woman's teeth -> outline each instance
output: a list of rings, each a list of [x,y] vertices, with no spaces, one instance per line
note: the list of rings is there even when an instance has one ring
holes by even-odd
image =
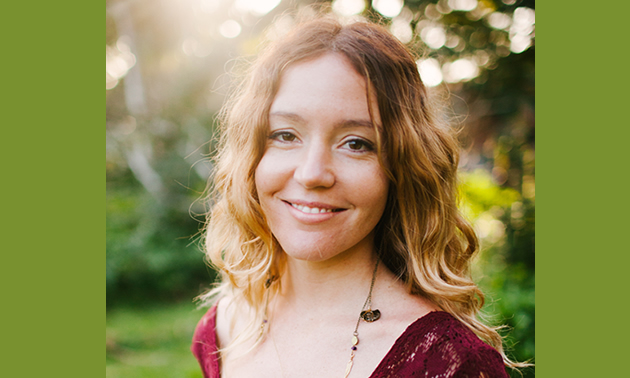
[[[319,213],[328,213],[334,211],[331,209],[322,209],[314,207],[302,206],[304,205],[291,204],[293,207],[301,211],[301,212],[314,214]]]

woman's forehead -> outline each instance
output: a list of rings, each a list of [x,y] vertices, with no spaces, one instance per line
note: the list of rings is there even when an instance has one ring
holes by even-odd
[[[337,53],[327,53],[314,58],[296,62],[286,68],[281,77],[279,87],[270,110],[270,115],[281,115],[286,118],[293,118],[297,121],[305,118],[321,116],[321,112],[335,114],[344,114],[351,123],[358,125],[367,125],[371,127],[381,124],[377,103],[372,90],[368,91],[366,79],[356,71],[348,59],[344,55]],[[368,96],[372,98],[368,104]]]

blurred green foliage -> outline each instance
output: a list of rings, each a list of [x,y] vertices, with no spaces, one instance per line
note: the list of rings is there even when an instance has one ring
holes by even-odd
[[[254,55],[266,28],[277,34],[292,21],[285,11],[308,4],[330,1],[284,0],[266,13],[243,8],[249,2],[194,0],[151,2],[147,0],[106,0],[107,89],[106,98],[107,257],[106,262],[108,322],[107,376],[198,377],[188,350],[194,322],[202,313],[189,311],[189,305],[167,305],[178,300],[189,301],[209,287],[215,275],[204,263],[198,237],[206,209],[200,198],[213,165],[207,157],[212,153],[216,115],[232,83],[232,74],[238,74],[237,57]],[[366,0],[362,16],[385,24],[420,57],[419,62],[432,59],[441,67],[443,83],[430,89],[430,94],[443,99],[445,114],[458,132],[464,148],[461,161],[461,206],[479,234],[482,248],[473,268],[473,276],[487,295],[484,313],[492,324],[506,324],[506,342],[514,359],[524,361],[535,356],[534,266],[535,203],[534,60],[535,52],[533,27],[521,20],[533,17],[534,0],[406,0],[397,16],[382,16],[387,12]],[[478,71],[466,78],[452,78],[452,67],[457,61],[472,64]],[[222,28],[227,20],[236,21],[241,27],[239,35],[227,39]],[[189,322],[184,331],[172,333],[170,326],[181,318]],[[159,362],[180,360],[188,362],[167,369]],[[523,48],[516,43],[525,35],[531,46]],[[534,377],[535,368],[524,369],[524,377]],[[333,8],[343,0],[334,0]],[[167,329],[165,338],[158,335]]]
[[[185,208],[179,209],[169,208],[162,205],[130,177],[127,184],[122,184],[112,177],[108,183],[106,207],[107,220],[106,239],[107,244],[106,271],[107,307],[127,303],[142,304],[162,300],[171,301],[191,297],[199,293],[212,282],[213,273],[205,266],[198,242],[198,232],[201,222],[189,214]],[[189,189],[182,188],[182,192],[186,193]]]
[[[465,214],[474,224],[481,241],[481,249],[480,254],[473,264],[473,277],[486,295],[486,304],[483,310],[483,314],[491,324],[507,326],[501,333],[506,337],[506,346],[509,356],[518,361],[525,361],[533,359],[535,350],[535,306],[534,257],[534,203],[530,200],[524,200],[519,192],[509,187],[500,187],[494,183],[490,174],[482,170],[461,174],[460,196],[462,200],[461,207]],[[528,368],[521,371],[525,377],[534,376],[534,368]],[[512,376],[521,376],[517,371]]]
[[[190,342],[197,322],[204,312],[196,309],[189,301],[180,303],[168,304],[158,306],[154,305],[143,308],[118,306],[107,315],[106,332],[106,376],[110,378],[126,377],[141,378],[203,378],[197,362],[190,350]]]

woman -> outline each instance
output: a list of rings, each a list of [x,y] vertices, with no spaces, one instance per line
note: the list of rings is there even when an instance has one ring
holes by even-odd
[[[479,246],[471,226],[461,217],[456,206],[458,150],[455,138],[433,115],[413,57],[404,46],[381,27],[363,22],[344,26],[331,19],[320,19],[303,24],[268,48],[253,66],[248,80],[223,112],[223,127],[214,185],[216,197],[206,236],[207,257],[221,273],[222,284],[203,298],[219,300],[198,324],[192,347],[206,377],[410,377],[507,377],[504,366],[517,366],[505,357],[498,332],[475,319],[484,297],[469,277],[469,261]]]

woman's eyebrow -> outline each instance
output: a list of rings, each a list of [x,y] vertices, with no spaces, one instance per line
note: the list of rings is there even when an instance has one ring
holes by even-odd
[[[344,120],[335,124],[336,127],[341,128],[366,127],[367,128],[374,129],[374,125],[371,120],[355,119],[347,119],[349,120]],[[307,122],[304,118],[299,115],[295,113],[278,111],[269,114],[270,118],[279,118],[290,122],[296,124],[306,124]]]
[[[376,128],[371,120],[359,120],[351,119],[349,120],[345,120],[337,124],[338,127],[343,128],[364,127],[371,129],[372,129]]]
[[[305,124],[306,120],[302,117],[297,114],[288,112],[284,112],[280,111],[281,112],[274,112],[269,115],[270,119],[273,118],[279,118],[290,122],[296,124]]]

